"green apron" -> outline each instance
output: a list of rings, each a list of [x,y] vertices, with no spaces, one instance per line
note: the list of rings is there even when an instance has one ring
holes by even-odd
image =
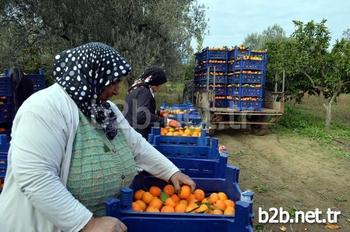
[[[133,154],[121,130],[119,130],[117,135],[113,140],[109,140],[101,129],[96,129],[84,115],[80,111],[79,116],[80,120],[73,146],[72,156],[71,161],[67,185],[68,189],[72,194],[76,198],[96,216],[101,216],[105,215],[105,207],[104,202],[111,197],[117,197],[121,188],[130,185],[134,177],[137,173]]]

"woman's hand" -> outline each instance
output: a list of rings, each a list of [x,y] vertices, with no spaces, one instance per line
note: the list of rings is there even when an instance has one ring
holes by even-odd
[[[91,218],[90,220],[81,231],[82,232],[126,232],[127,228],[124,223],[122,223],[119,219],[112,217],[104,216],[106,217]]]
[[[174,186],[176,191],[178,191],[180,190],[180,186],[183,184],[189,185],[191,187],[192,191],[194,191],[196,186],[195,182],[188,176],[179,171],[177,172],[171,176],[170,180]]]

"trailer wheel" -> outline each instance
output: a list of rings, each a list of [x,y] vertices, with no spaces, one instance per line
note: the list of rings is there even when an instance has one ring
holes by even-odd
[[[270,128],[269,130],[268,126],[264,125],[251,125],[251,133],[255,135],[262,136],[264,136],[270,133]]]

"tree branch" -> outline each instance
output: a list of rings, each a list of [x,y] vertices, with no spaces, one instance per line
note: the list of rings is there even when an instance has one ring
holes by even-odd
[[[304,72],[303,72],[306,77],[308,78],[311,83],[313,88],[319,90],[321,92],[325,91],[324,90],[324,88],[320,86],[317,86],[312,78],[308,73]]]

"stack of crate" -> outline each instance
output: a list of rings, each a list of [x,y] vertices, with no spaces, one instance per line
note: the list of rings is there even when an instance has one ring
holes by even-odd
[[[7,154],[9,146],[10,135],[11,131],[12,123],[14,116],[14,110],[15,112],[13,101],[14,103],[13,96],[13,88],[9,74],[9,70],[5,70],[3,74],[0,74],[0,193],[1,191],[7,168]],[[32,82],[34,91],[42,90],[45,86],[45,82],[43,70],[38,70],[40,71],[36,74],[25,75],[23,78],[29,78]]]
[[[252,224],[253,214],[252,208],[253,204],[253,193],[249,192],[245,193],[240,190],[239,183],[239,168],[228,164],[227,161],[227,154],[219,152],[218,143],[218,139],[210,137],[207,132],[203,129],[200,137],[165,136],[160,134],[160,128],[153,128],[148,140],[151,144],[170,160],[184,173],[188,175],[196,182],[197,188],[201,188],[208,194],[219,191],[226,193],[229,198],[234,200],[235,204],[235,215],[223,215],[171,213],[151,213],[137,212],[133,211],[131,207],[133,195],[133,191],[140,189],[149,189],[150,186],[157,186],[162,189],[167,183],[166,182],[151,176],[146,173],[142,173],[135,177],[131,186],[122,190],[119,199],[114,198],[107,201],[107,215],[117,217],[125,223],[130,231],[138,232],[151,230],[156,232],[160,232],[165,230],[174,231],[182,231],[186,232],[202,230],[205,231],[226,231],[253,232]]]
[[[227,95],[228,107],[242,111],[260,111],[263,107],[263,102],[265,86],[266,76],[267,54],[265,51],[258,51],[252,50],[242,47],[236,47],[228,52],[228,76]]]
[[[195,84],[197,91],[201,91],[212,90],[215,98],[216,99],[215,104],[216,107],[226,107],[226,101],[222,101],[221,99],[226,99],[227,89],[226,90],[227,78],[227,68],[228,50],[225,48],[205,48],[201,52],[196,54],[195,80]]]
[[[213,99],[211,107],[228,108],[234,109],[240,111],[260,111],[263,106],[264,91],[265,87],[266,75],[267,55],[266,51],[251,50],[242,46],[237,48],[237,46],[232,49],[212,49],[206,48],[201,52],[196,54],[196,64],[194,81],[197,91],[211,91],[213,94]]]

